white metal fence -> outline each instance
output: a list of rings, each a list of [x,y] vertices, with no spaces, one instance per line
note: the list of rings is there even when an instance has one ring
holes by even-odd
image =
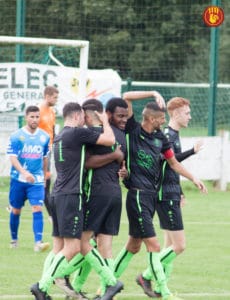
[[[187,150],[191,148],[199,138],[204,140],[204,149],[198,153],[192,156],[183,162],[183,165],[197,177],[203,180],[210,180],[217,181],[218,185],[221,190],[226,190],[227,185],[230,181],[230,147],[229,132],[225,131],[218,136],[212,137],[203,137],[181,138],[183,150]],[[10,165],[9,160],[6,154],[6,150],[9,133],[0,133],[0,176],[8,176],[9,174]]]

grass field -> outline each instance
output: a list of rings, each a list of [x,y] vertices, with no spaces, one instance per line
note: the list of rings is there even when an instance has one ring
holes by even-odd
[[[183,209],[185,228],[187,239],[187,249],[181,256],[176,259],[173,276],[169,283],[170,289],[184,299],[205,300],[230,300],[230,202],[229,191],[223,192],[216,191],[209,182],[207,183],[209,190],[209,195],[201,195],[189,182],[183,182],[187,203]],[[41,273],[44,260],[47,253],[34,253],[33,248],[33,244],[32,225],[30,207],[26,203],[21,218],[21,223],[19,235],[20,239],[20,247],[17,249],[9,249],[9,245],[10,239],[8,225],[9,214],[6,210],[8,193],[8,179],[0,178],[0,299],[34,299],[30,294],[29,289],[30,285],[39,280]],[[136,275],[146,267],[146,258],[144,246],[141,252],[134,257],[125,273],[122,275],[121,279],[124,283],[125,287],[124,291],[115,298],[120,300],[149,299],[143,293],[141,289],[136,285],[135,280]],[[123,210],[120,235],[114,239],[114,255],[116,255],[126,242],[127,236],[127,222],[124,208]],[[99,282],[96,274],[92,272],[85,287],[85,291],[89,292],[92,296],[96,290]],[[45,224],[44,241],[51,241],[51,225],[47,219],[47,215],[45,215]],[[65,298],[61,291],[54,286],[51,293],[54,300],[60,300]],[[159,229],[157,217],[155,223],[159,238],[161,241],[162,235]]]

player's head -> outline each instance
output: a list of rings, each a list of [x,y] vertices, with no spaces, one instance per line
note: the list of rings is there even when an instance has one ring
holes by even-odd
[[[108,115],[109,123],[122,130],[124,130],[127,122],[128,116],[128,106],[127,104],[122,98],[118,97],[113,97],[107,102],[106,107],[105,109]]]
[[[167,110],[170,117],[170,121],[175,123],[177,128],[182,128],[187,127],[189,122],[191,119],[190,101],[189,100],[182,97],[172,97],[167,103]]]
[[[25,112],[26,117],[29,113],[34,112],[40,112],[39,107],[34,105],[33,105],[26,107]]]
[[[26,126],[28,130],[32,132],[35,131],[38,126],[38,125],[40,118],[40,111],[38,107],[34,105],[30,105],[32,106],[28,106],[25,110],[25,114]]]
[[[57,88],[53,86],[47,86],[44,90],[44,98],[48,106],[54,106],[56,103],[58,99],[58,96],[59,92]]]
[[[84,110],[85,114],[85,122],[87,126],[93,126],[99,124],[97,123],[101,123],[95,111],[101,113],[103,112],[103,105],[99,100],[95,99],[89,99],[82,103],[82,109]]]
[[[73,123],[77,126],[83,126],[84,124],[84,114],[80,105],[76,102],[69,102],[65,104],[63,108],[63,116],[65,123],[67,122],[71,122]]]
[[[152,131],[156,130],[161,128],[161,127],[165,122],[166,121],[165,118],[166,108],[164,107],[160,108],[156,102],[150,102],[148,103],[147,103],[143,110],[142,114],[143,120],[144,123],[149,125],[152,129]]]

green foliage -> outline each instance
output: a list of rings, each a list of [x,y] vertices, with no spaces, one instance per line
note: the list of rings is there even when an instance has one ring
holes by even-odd
[[[148,0],[139,1],[109,0],[55,0],[41,1],[35,0],[25,1],[25,35],[29,37],[40,37],[90,40],[89,59],[89,69],[96,69],[112,68],[118,72],[123,80],[130,78],[134,81],[200,83],[208,83],[210,75],[210,37],[211,29],[205,25],[202,19],[203,12],[206,7],[214,3],[210,0],[195,1],[169,0],[158,0],[154,1]],[[200,128],[206,135],[208,131],[208,116],[210,112],[209,88],[158,87],[153,87],[159,90],[167,100],[174,96],[182,96],[191,100],[192,114],[191,128]],[[218,58],[217,78],[219,83],[230,83],[229,65],[230,47],[229,35],[230,31],[230,0],[222,0],[221,5],[225,13],[224,23],[217,29],[219,33]],[[230,98],[228,89],[218,88],[216,100],[216,110],[212,116],[217,132],[222,129],[229,130],[230,126],[229,112]],[[0,1],[1,35],[15,35],[16,21],[16,0]],[[55,64],[48,56],[49,47],[38,47],[24,46],[24,53],[25,61],[47,64]],[[65,65],[70,66],[79,66],[79,51],[76,56],[76,49],[53,47],[52,52],[55,57]],[[13,62],[15,58],[15,45],[0,45],[0,62]],[[147,88],[139,85],[138,90]],[[141,114],[141,110],[137,109],[137,113]]]
[[[164,1],[160,0],[152,1],[95,0],[52,0],[44,1],[31,0],[25,1],[26,15],[25,32],[26,36],[39,37],[90,40],[90,47],[89,68],[112,68],[118,71],[123,79],[130,77],[135,80],[160,81],[207,82],[209,74],[210,28],[205,26],[202,17],[203,11],[207,6],[212,4],[211,0],[193,1],[186,0]],[[229,82],[230,77],[228,69],[229,45],[229,13],[230,8],[229,1],[222,0],[221,4],[225,13],[225,22],[220,28],[220,53],[219,80],[223,82]],[[16,0],[5,1],[0,0],[1,35],[15,35],[16,21]],[[11,61],[15,58],[12,54]],[[0,56],[3,62],[5,58]]]

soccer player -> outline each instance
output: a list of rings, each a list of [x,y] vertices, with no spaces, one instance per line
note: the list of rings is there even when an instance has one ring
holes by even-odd
[[[106,109],[112,129],[114,133],[116,141],[116,145],[111,148],[107,147],[97,146],[88,147],[88,152],[90,155],[86,161],[86,166],[88,169],[89,190],[87,197],[85,208],[85,217],[82,247],[85,248],[85,237],[88,241],[94,232],[96,234],[97,248],[107,264],[113,272],[113,265],[112,244],[113,236],[118,235],[120,223],[122,200],[122,194],[118,174],[123,162],[126,150],[126,144],[124,131],[128,116],[127,104],[120,98],[113,98],[106,104]],[[102,111],[103,107],[99,100],[92,99],[84,102],[82,106],[85,112],[86,125],[93,130],[102,130],[102,127],[95,127],[94,115],[93,111],[99,106]],[[102,282],[101,295],[104,294],[106,286]],[[113,154],[105,156],[108,153]]]
[[[97,244],[94,244],[113,272],[112,242],[113,236],[118,234],[120,222],[122,199],[121,189],[119,181],[119,174],[124,168],[124,157],[126,150],[126,144],[124,131],[128,115],[127,103],[121,98],[116,97],[110,99],[106,105],[106,111],[116,139],[116,147],[93,146],[87,147],[88,151],[85,166],[88,170],[89,184],[90,188],[87,197],[86,207],[87,211],[87,218],[85,226],[96,232],[96,238]],[[59,279],[55,283],[64,290],[67,294],[71,295],[73,287],[75,291],[80,292],[91,270],[91,267],[86,260],[77,272],[75,272],[71,287],[69,283],[63,279]],[[98,118],[94,115],[94,110],[102,111],[103,107],[100,101],[93,99],[89,99],[83,103],[83,108],[85,112],[86,125],[93,130],[101,131],[103,127],[99,126],[95,127],[98,122]],[[104,293],[105,287],[104,283],[101,284],[100,295]]]
[[[38,128],[40,114],[38,106],[28,106],[25,111],[25,115],[26,125],[11,135],[7,151],[12,165],[10,173],[11,180],[10,183],[9,199],[11,207],[10,216],[10,230],[12,240],[10,244],[11,248],[18,248],[18,232],[22,207],[24,206],[26,200],[28,199],[32,209],[34,239],[35,243],[34,248],[35,252],[43,251],[49,248],[49,243],[43,243],[42,239],[43,235],[43,217],[42,208],[44,197],[44,178],[47,167],[49,147],[49,137],[46,132]]]
[[[53,108],[57,102],[59,92],[57,88],[53,86],[47,86],[44,90],[44,96],[43,101],[39,104],[40,114],[40,118],[38,126],[42,129],[47,132],[50,138],[49,149],[48,164],[45,181],[45,194],[44,203],[48,213],[50,217],[51,216],[49,204],[50,189],[51,179],[51,161],[52,147],[55,134],[55,123],[56,121],[55,112]]]
[[[165,113],[166,109],[162,105],[164,101],[161,95],[155,91],[135,91],[126,93],[122,96],[128,105],[129,117],[126,125],[127,141],[127,169],[129,175],[125,183],[128,190],[126,201],[126,206],[129,223],[129,236],[127,244],[120,252],[115,261],[114,272],[118,279],[127,266],[133,255],[139,251],[143,241],[146,247],[149,265],[156,281],[159,283],[161,295],[163,300],[178,300],[179,298],[173,295],[168,288],[164,271],[160,259],[160,246],[152,223],[152,219],[156,208],[157,192],[157,188],[160,170],[160,158],[162,154],[172,169],[193,182],[201,191],[206,192],[206,188],[202,182],[197,179],[180,164],[176,159],[173,151],[166,137],[160,129],[165,122]],[[146,104],[142,113],[142,120],[141,124],[135,120],[132,108],[132,101],[151,97],[156,98],[157,102],[150,102]]]
[[[160,254],[160,258],[163,265],[167,280],[168,280],[172,270],[173,262],[177,255],[183,252],[185,248],[185,236],[181,208],[181,202],[184,202],[184,195],[181,188],[179,175],[169,165],[165,159],[162,165],[162,177],[156,208],[160,221],[160,225],[164,232],[164,246]],[[198,141],[193,148],[184,152],[181,151],[181,144],[179,134],[180,128],[186,128],[191,119],[190,100],[180,97],[174,97],[167,102],[167,110],[170,118],[168,125],[164,130],[164,132],[168,139],[178,161],[181,161],[196,153],[201,149],[202,141]],[[157,296],[161,296],[159,287],[156,283],[154,292],[151,287],[151,281],[153,278],[151,270],[149,268],[137,277],[137,282],[143,289],[146,294],[150,297]]]
[[[51,299],[48,293],[51,286],[56,278],[61,278],[72,273],[86,259],[96,271],[106,282],[107,288],[102,300],[108,300],[121,289],[123,285],[114,276],[96,249],[90,249],[82,255],[80,254],[81,246],[81,240],[83,225],[83,207],[82,190],[83,174],[85,158],[85,144],[96,144],[108,146],[112,146],[115,142],[115,138],[112,130],[108,123],[108,119],[105,113],[101,114],[97,114],[103,125],[103,133],[98,132],[82,127],[84,123],[84,113],[78,103],[74,102],[66,103],[63,109],[64,127],[60,133],[54,138],[54,152],[55,166],[57,173],[57,177],[52,191],[50,200],[53,224],[53,249],[47,257],[45,262],[48,266],[42,276],[39,282],[35,284],[31,287],[31,291],[37,300],[44,300]],[[86,299],[79,292],[78,299]]]

